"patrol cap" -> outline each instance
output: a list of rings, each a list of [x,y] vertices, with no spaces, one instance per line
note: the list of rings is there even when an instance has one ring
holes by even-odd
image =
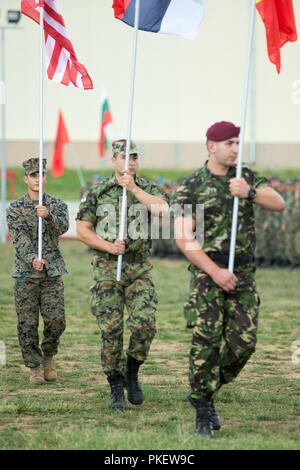
[[[113,156],[121,155],[125,156],[126,152],[126,139],[122,139],[120,140],[116,140],[112,142],[112,146]],[[134,154],[141,155],[134,141],[130,141],[130,149],[129,154],[132,155]]]
[[[206,133],[206,135],[207,139],[212,141],[219,142],[224,141],[230,139],[234,137],[239,137],[240,131],[240,127],[235,126],[233,123],[225,121],[221,121],[214,124],[210,127],[208,129]]]
[[[23,168],[24,168],[26,176],[27,175],[31,175],[31,174],[39,172],[39,158],[30,158],[22,163]],[[47,170],[46,169],[47,160],[45,159],[44,158],[42,162],[43,166],[43,173],[46,173]]]

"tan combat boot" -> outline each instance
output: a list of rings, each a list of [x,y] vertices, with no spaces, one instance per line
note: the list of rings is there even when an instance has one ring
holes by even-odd
[[[57,377],[56,369],[55,366],[53,356],[44,356],[43,359],[44,376],[45,380],[49,382],[53,382],[56,381]]]
[[[44,384],[45,382],[43,372],[40,366],[33,368],[31,368],[30,373],[30,379],[29,377],[30,384],[37,385]]]

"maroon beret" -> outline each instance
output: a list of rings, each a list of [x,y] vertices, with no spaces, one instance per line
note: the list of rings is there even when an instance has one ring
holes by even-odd
[[[240,127],[235,126],[233,123],[225,121],[221,121],[214,124],[208,129],[206,135],[207,139],[213,141],[217,142],[224,141],[230,139],[234,137],[239,137],[240,131]]]

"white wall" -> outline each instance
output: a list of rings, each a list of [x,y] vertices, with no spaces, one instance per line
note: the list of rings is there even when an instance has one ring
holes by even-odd
[[[193,143],[203,140],[206,128],[213,122],[223,119],[239,122],[240,117],[245,64],[250,0],[208,0],[205,19],[195,41],[191,42],[181,38],[140,32],[133,138],[142,142],[176,141]],[[58,109],[62,108],[72,140],[96,141],[98,137],[101,88],[106,87],[110,100],[115,124],[113,138],[126,136],[132,29],[113,18],[112,0],[59,0],[61,9],[79,61],[85,65],[94,81],[95,89],[90,91],[68,88],[48,80],[45,87],[46,109],[45,139],[54,140]],[[300,143],[300,105],[292,102],[292,84],[300,78],[300,42],[286,45],[282,50],[282,71],[279,76],[267,57],[265,34],[261,19],[257,14],[256,47],[256,133],[258,142]],[[6,31],[6,52],[7,140],[34,140],[38,138],[38,26],[25,16],[20,23],[21,31]],[[3,25],[3,12],[10,8],[20,8],[20,0],[0,0],[1,20]],[[300,33],[300,1],[294,0],[298,27]]]

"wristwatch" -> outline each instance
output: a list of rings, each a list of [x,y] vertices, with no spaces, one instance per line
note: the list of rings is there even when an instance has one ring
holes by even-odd
[[[252,202],[255,199],[256,195],[256,189],[252,187],[250,187],[250,189],[248,193],[247,199]]]

